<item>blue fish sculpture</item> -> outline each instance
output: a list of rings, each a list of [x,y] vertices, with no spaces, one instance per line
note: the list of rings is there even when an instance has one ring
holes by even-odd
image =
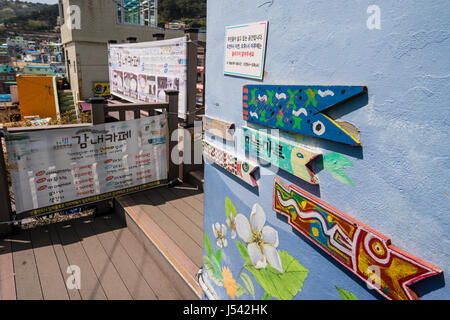
[[[243,88],[243,118],[247,121],[283,130],[307,135],[338,142],[354,146],[360,146],[359,138],[355,133],[351,133],[323,112],[329,108],[367,92],[367,87],[363,86],[311,86],[289,85],[280,86],[276,85],[245,85]]]

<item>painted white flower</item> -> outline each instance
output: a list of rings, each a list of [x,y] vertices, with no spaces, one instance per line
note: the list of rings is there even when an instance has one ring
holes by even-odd
[[[230,228],[231,232],[231,238],[234,239],[236,238],[236,228],[235,217],[232,217],[230,214],[230,218],[227,218],[225,222],[226,222],[227,226]]]
[[[224,224],[220,225],[217,221],[217,223],[212,225],[213,234],[217,240],[217,242],[216,243],[219,248],[222,248],[227,247],[228,243],[227,244],[226,233],[227,230],[225,225]]]
[[[264,226],[266,221],[266,215],[262,208],[259,204],[254,204],[250,217],[250,222],[243,214],[238,214],[235,219],[237,233],[242,240],[246,243],[248,252],[253,265],[256,269],[261,269],[266,267],[267,263],[282,274],[283,272],[282,263],[276,248],[277,248],[279,243],[278,236],[278,232],[273,228],[269,226]]]

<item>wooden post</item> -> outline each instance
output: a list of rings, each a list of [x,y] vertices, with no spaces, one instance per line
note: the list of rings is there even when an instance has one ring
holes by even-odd
[[[11,203],[7,178],[7,170],[3,151],[3,147],[4,146],[0,145],[0,223],[10,221],[12,220],[12,214]],[[12,225],[8,224],[0,224],[0,235],[6,235],[12,232]],[[0,138],[0,142],[3,140]]]
[[[106,122],[105,119],[105,106],[106,108],[105,100],[102,98],[91,98],[90,101],[91,105],[92,123],[94,125],[103,124]],[[109,213],[111,210],[111,208],[108,201],[102,201],[95,204],[96,210],[95,215],[100,215]]]
[[[102,98],[91,98],[89,102],[91,103],[92,124],[94,125],[101,124],[105,123],[105,100]]]
[[[152,35],[157,41],[164,40],[165,36],[165,34],[163,33],[155,33]]]
[[[188,114],[185,119],[187,126],[191,126],[194,124],[196,107],[197,101],[196,97],[197,95],[197,71],[198,59],[197,54],[198,50],[196,41],[198,40],[198,29],[186,29],[185,32],[188,38],[187,51],[187,105],[186,110]]]
[[[168,113],[168,117],[167,121],[168,125],[168,139],[169,143],[168,158],[168,177],[169,183],[176,179],[180,177],[180,161],[179,153],[176,153],[176,159],[172,159],[171,155],[173,150],[178,147],[178,138],[179,140],[178,131],[178,106],[179,92],[174,90],[166,90],[165,92],[169,104]],[[172,135],[175,131],[176,133],[174,136],[174,141],[172,141]],[[173,160],[175,160],[179,163],[174,163]]]

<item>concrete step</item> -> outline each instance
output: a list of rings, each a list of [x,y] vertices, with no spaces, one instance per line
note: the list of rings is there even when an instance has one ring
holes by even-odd
[[[183,285],[174,279],[174,285],[178,285],[185,295],[190,295],[186,292],[185,287],[189,288],[191,299],[201,299],[202,291],[196,276],[202,265],[202,245],[192,239],[202,237],[203,223],[203,216],[199,211],[203,212],[203,197],[197,188],[186,184],[171,188],[161,187],[137,193],[116,198],[114,202],[114,210],[126,224],[131,233],[150,251],[159,251],[176,274],[176,278],[181,277]],[[183,242],[183,237],[187,237]]]

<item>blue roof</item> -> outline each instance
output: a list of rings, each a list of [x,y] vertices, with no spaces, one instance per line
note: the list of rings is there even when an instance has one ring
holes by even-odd
[[[14,68],[10,66],[6,65],[0,65],[0,73],[11,73],[11,74],[15,73],[14,70]]]
[[[49,69],[50,67],[51,66],[32,65],[28,65],[25,67],[32,68],[42,68]]]
[[[11,101],[11,94],[0,94],[0,101],[2,102],[6,102]]]

